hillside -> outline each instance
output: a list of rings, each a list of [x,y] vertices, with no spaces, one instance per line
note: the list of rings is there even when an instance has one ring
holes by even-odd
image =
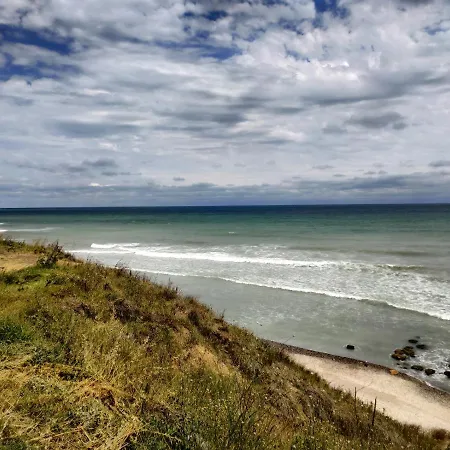
[[[317,376],[295,364],[280,350],[258,339],[247,331],[229,324],[195,299],[181,295],[176,287],[156,285],[124,268],[108,268],[94,263],[77,261],[58,246],[29,245],[4,239],[0,243],[0,449],[50,448],[61,449],[242,449],[446,449],[449,442],[445,432],[421,433],[417,427],[403,425],[364,405],[350,395],[334,389]]]

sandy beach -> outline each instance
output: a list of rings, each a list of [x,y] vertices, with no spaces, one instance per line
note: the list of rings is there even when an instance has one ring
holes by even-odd
[[[431,387],[405,374],[400,373],[392,375],[389,368],[349,358],[341,357],[280,344],[274,344],[284,349],[295,362],[316,373],[328,382],[331,386],[354,394],[356,388],[356,396],[364,402],[373,403],[376,398],[378,410],[401,422],[420,426],[425,429],[444,429],[450,432],[450,394]]]

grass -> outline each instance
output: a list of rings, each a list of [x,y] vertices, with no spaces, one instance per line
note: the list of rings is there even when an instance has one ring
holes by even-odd
[[[19,253],[38,255],[33,265],[17,270],[0,272],[0,449],[50,448],[61,449],[230,449],[242,450],[275,449],[421,449],[446,449],[449,437],[444,433],[423,433],[417,427],[400,424],[378,412],[373,424],[373,408],[354,399],[351,395],[333,389],[316,375],[292,363],[283,353],[244,330],[229,324],[195,299],[181,295],[175,287],[154,284],[124,268],[108,268],[94,263],[77,261],[58,246],[30,245],[0,239],[0,254],[8,259]]]

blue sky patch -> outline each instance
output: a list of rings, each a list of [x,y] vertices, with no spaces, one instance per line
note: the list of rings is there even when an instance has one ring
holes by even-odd
[[[344,7],[339,6],[339,0],[314,0],[315,8],[317,13],[320,14],[330,12],[336,17],[343,18],[347,18],[350,13],[348,9]]]
[[[58,65],[51,65],[39,62],[32,66],[27,66],[15,64],[10,54],[3,54],[6,58],[6,64],[2,67],[0,67],[0,81],[6,81],[15,76],[26,79],[30,83],[35,80],[43,78],[62,79],[63,75],[67,75],[69,73],[75,74],[80,73],[80,69],[73,65],[68,64]]]
[[[229,14],[225,11],[221,10],[212,10],[214,11],[210,11],[204,14],[203,17],[211,21],[216,21],[227,17],[228,15]]]
[[[17,43],[36,46],[51,51],[55,52],[61,55],[69,55],[72,51],[72,45],[74,41],[72,38],[65,38],[47,30],[39,32],[25,28],[6,24],[0,24],[0,34],[5,42],[13,43]]]

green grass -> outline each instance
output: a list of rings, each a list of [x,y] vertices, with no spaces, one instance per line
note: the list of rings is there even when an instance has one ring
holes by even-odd
[[[229,324],[195,299],[181,295],[175,287],[156,285],[123,268],[107,268],[97,264],[75,261],[58,246],[28,245],[0,239],[0,250],[8,254],[28,251],[39,255],[36,265],[18,271],[0,273],[0,449],[45,448],[87,448],[251,450],[266,449],[431,449],[446,449],[448,436],[422,433],[417,427],[402,425],[378,412],[372,427],[372,407],[361,403],[348,394],[333,389],[316,375],[292,363],[283,353],[244,330]]]
[[[11,344],[15,342],[26,341],[30,339],[29,335],[22,324],[15,323],[8,318],[0,320],[0,344]]]

